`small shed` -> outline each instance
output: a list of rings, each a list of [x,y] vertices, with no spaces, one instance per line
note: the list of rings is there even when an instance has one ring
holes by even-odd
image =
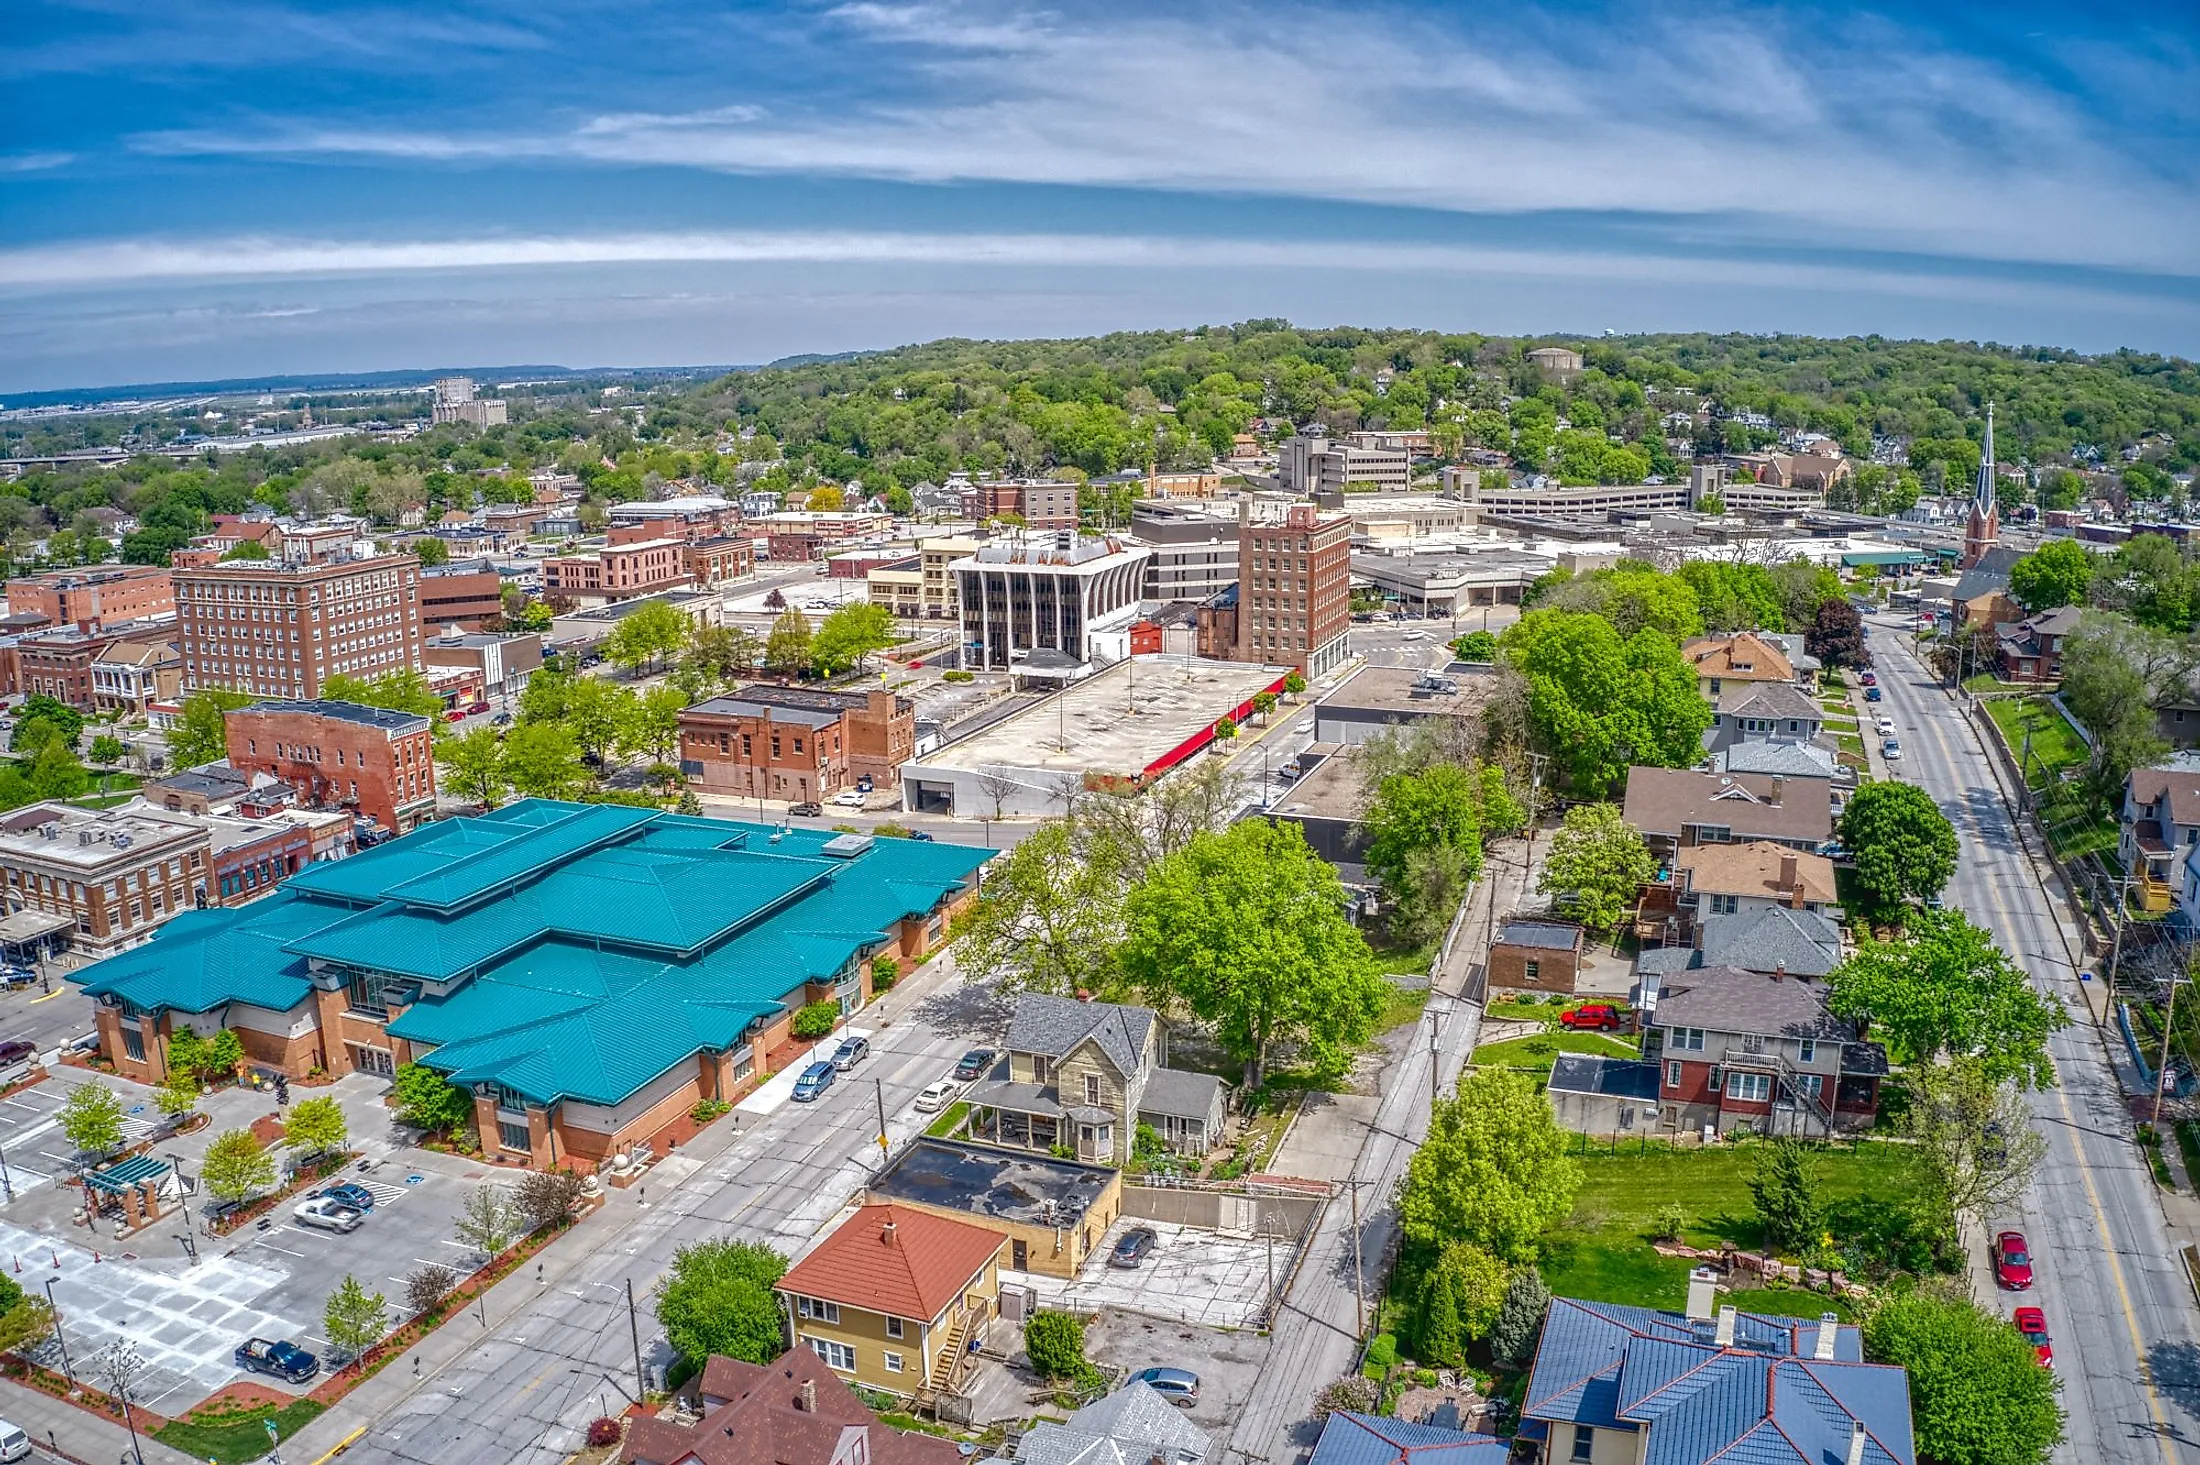
[[[1568,994],[1575,992],[1584,939],[1581,926],[1546,920],[1510,920],[1501,927],[1487,957],[1488,985],[1492,991],[1508,989]]]
[[[1152,1069],[1138,1103],[1138,1121],[1155,1129],[1173,1152],[1202,1157],[1219,1142],[1225,1113],[1228,1084],[1214,1075],[1163,1068]]]
[[[1658,1126],[1659,1064],[1654,1061],[1616,1058],[1595,1054],[1560,1054],[1556,1059],[1547,1091],[1559,1123],[1566,1129],[1587,1134],[1614,1135]]]

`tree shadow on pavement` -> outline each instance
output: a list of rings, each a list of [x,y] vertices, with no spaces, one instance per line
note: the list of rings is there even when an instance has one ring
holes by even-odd
[[[2150,1348],[2148,1355],[2149,1372],[2156,1388],[2180,1409],[2189,1414],[2200,1414],[2200,1347],[2190,1342],[2158,1343]],[[2172,1433],[2179,1438],[2184,1438],[2173,1424]]]
[[[916,1021],[943,1031],[980,1039],[994,1038],[1004,1030],[1013,1012],[1013,1002],[1002,999],[992,987],[965,984],[926,997],[911,1007],[908,1015]]]

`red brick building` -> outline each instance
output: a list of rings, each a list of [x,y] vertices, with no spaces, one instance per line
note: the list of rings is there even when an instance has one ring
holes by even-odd
[[[174,615],[175,597],[172,575],[166,567],[132,566],[65,570],[7,580],[5,591],[10,614],[33,613],[43,615],[50,626],[74,626],[79,631],[94,631],[103,625]]]
[[[1079,525],[1078,485],[1072,482],[1020,480],[992,480],[977,485],[978,516],[985,519],[1013,516],[1022,520],[1032,530],[1073,529]]]
[[[69,627],[25,636],[13,647],[17,688],[26,695],[48,695],[83,713],[105,710],[95,667],[104,652],[121,643],[158,650],[173,645],[176,633],[173,624],[163,622],[149,625],[119,626],[90,633]]]
[[[691,541],[687,548],[687,560],[690,577],[697,588],[710,588],[733,580],[748,578],[755,573],[754,543],[749,538],[734,536]]]
[[[1256,522],[1249,499],[1242,508],[1239,547],[1239,614],[1237,660],[1293,667],[1310,679],[1341,666],[1348,652],[1351,516],[1344,514],[1324,516],[1309,504],[1291,504],[1280,521]]]
[[[368,678],[423,667],[419,567],[413,555],[391,555],[356,561],[290,565],[245,561],[174,571],[185,688],[224,687],[264,696],[317,699],[326,677],[340,673]]]
[[[430,720],[420,715],[333,701],[264,702],[225,715],[228,762],[242,773],[266,772],[293,785],[307,805],[348,807],[388,831],[405,833],[434,811],[435,789]]]
[[[454,624],[464,631],[478,631],[487,619],[502,615],[502,578],[484,563],[473,563],[423,569],[420,579],[420,620],[431,636]]]
[[[889,692],[840,693],[802,688],[754,685],[681,711],[679,718],[681,771],[700,792],[798,802],[825,798],[867,776],[880,786],[898,778],[900,765],[914,755],[914,704]]]
[[[689,580],[686,543],[678,539],[655,538],[623,544],[612,544],[572,554],[547,557],[542,563],[544,597],[560,596],[615,602],[687,586]]]

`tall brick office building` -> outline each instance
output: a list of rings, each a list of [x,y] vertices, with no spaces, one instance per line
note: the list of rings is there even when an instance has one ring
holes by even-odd
[[[80,631],[93,631],[104,625],[169,616],[176,606],[170,569],[163,567],[131,565],[65,570],[8,579],[4,589],[10,614],[41,614],[51,626],[71,626]]]
[[[266,773],[293,785],[307,804],[347,807],[391,833],[405,833],[433,812],[436,796],[430,719],[421,715],[334,701],[274,701],[226,713],[226,745],[230,766],[245,774]]]
[[[1324,516],[1311,504],[1289,504],[1280,520],[1257,521],[1249,499],[1241,506],[1237,660],[1294,667],[1310,679],[1341,666],[1348,653],[1351,516],[1345,514]]]
[[[307,563],[237,562],[174,570],[184,689],[223,687],[269,697],[317,699],[327,677],[341,673],[366,678],[423,667],[419,567],[413,555],[389,555],[361,560]]]

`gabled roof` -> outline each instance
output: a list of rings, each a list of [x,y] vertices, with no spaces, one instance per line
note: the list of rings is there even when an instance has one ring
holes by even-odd
[[[2166,793],[2170,823],[2182,825],[2200,825],[2200,772],[2189,772],[2160,768],[2133,769],[2129,775],[2130,801],[2142,808],[2150,807]]]
[[[1793,778],[1834,779],[1841,768],[1836,753],[1815,744],[1763,738],[1743,738],[1726,744],[1711,754],[1712,770],[1718,773],[1771,775]]]
[[[1795,671],[1784,645],[1752,632],[1742,632],[1731,635],[1707,637],[1690,642],[1682,649],[1699,676],[1726,679],[1792,682]]]
[[[1702,845],[1680,850],[1675,857],[1675,866],[1690,872],[1689,888],[1694,892],[1726,894],[1783,900],[1798,888],[1804,900],[1829,903],[1837,899],[1832,862],[1824,856],[1802,852],[1766,840],[1738,844]],[[1793,865],[1796,884],[1784,887],[1781,878],[1790,861]]]
[[[1501,1465],[1511,1456],[1510,1442],[1488,1435],[1347,1411],[1331,1412],[1307,1465]]]
[[[882,1203],[863,1206],[788,1270],[777,1285],[780,1291],[921,1322],[938,1317],[987,1267],[1006,1244],[1001,1233],[911,1207]]]
[[[1721,688],[1715,708],[1721,716],[1793,720],[1821,723],[1826,719],[1824,709],[1806,693],[1789,681],[1743,682]]]
[[[1785,971],[1792,976],[1823,977],[1839,963],[1841,952],[1838,924],[1826,914],[1771,906],[1750,912],[1704,918],[1699,927],[1698,944],[1702,965],[1738,967],[1753,972]]]
[[[1647,1465],[1820,1465],[1847,1461],[1854,1424],[1864,1425],[1863,1465],[1916,1465],[1906,1375],[1898,1368],[1863,1363],[1858,1330],[1837,1324],[1831,1358],[1816,1358],[1820,1322],[1738,1313],[1731,1345],[1716,1343],[1713,1323],[1649,1309],[1557,1298],[1547,1315],[1523,1405],[1523,1421],[1649,1429]]]
[[[1715,774],[1698,770],[1633,766],[1629,771],[1624,807],[1626,821],[1647,834],[1676,837],[1687,823],[1728,826],[1736,837],[1820,842],[1830,837],[1833,823],[1830,784],[1822,779],[1787,780],[1755,774]]]
[[[1663,978],[1653,1021],[1659,1027],[1699,1028],[1707,1031],[1776,1037],[1848,1040],[1854,1036],[1854,1024],[1830,1013],[1826,1005],[1828,990],[1822,982],[1796,977],[1782,978],[1726,966],[1706,966],[1673,973]]]
[[[1119,1072],[1129,1076],[1136,1073],[1155,1020],[1154,1012],[1146,1007],[1102,1002],[1087,1002],[1028,992],[1020,996],[1004,1042],[1008,1051],[1034,1053],[1056,1058],[1064,1056],[1090,1036]]]
[[[703,1393],[725,1400],[690,1427],[646,1415],[632,1420],[618,1460],[635,1465],[832,1465],[852,1429],[862,1431],[871,1465],[957,1465],[961,1458],[954,1441],[897,1430],[882,1424],[812,1350],[804,1346],[792,1349],[764,1367],[713,1357],[705,1367]]]
[[[1071,1414],[1065,1422],[1041,1421],[1019,1440],[1014,1458],[1024,1465],[1149,1465],[1156,1457],[1180,1465],[1194,1465],[1205,1458],[1213,1445],[1208,1435],[1143,1381],[1134,1381]]]
[[[1150,1072],[1147,1084],[1138,1097],[1138,1113],[1181,1118],[1205,1118],[1216,1111],[1228,1086],[1221,1078],[1208,1074],[1157,1067]]]

